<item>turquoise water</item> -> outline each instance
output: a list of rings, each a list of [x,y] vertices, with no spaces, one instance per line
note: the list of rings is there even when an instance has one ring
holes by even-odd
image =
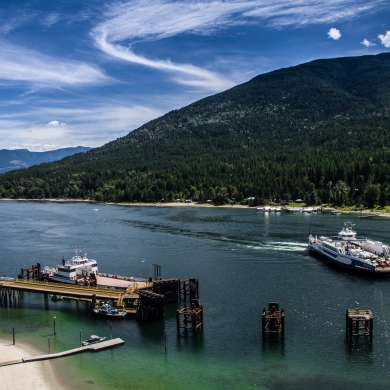
[[[127,207],[78,203],[0,202],[0,274],[15,277],[22,268],[38,263],[52,266],[59,263],[62,256],[69,258],[76,245],[98,262],[100,271],[138,277],[152,276],[152,263],[161,265],[163,278],[199,278],[200,299],[205,311],[204,331],[195,337],[190,334],[176,337],[175,311],[184,304],[166,305],[166,320],[154,324],[140,325],[135,320],[113,321],[113,336],[122,338],[126,345],[104,352],[83,354],[56,360],[55,366],[63,380],[73,389],[184,389],[245,389],[250,388],[273,389],[349,389],[357,386],[377,389],[388,388],[390,369],[390,280],[374,280],[351,275],[330,268],[320,260],[309,255],[306,245],[309,228],[320,234],[337,234],[345,220],[355,223],[357,232],[388,243],[390,220],[337,216],[326,214],[263,214],[251,209]],[[91,333],[109,337],[109,321],[92,317],[85,303],[72,301],[53,302],[38,294],[23,293],[13,308],[0,308],[0,336],[12,338],[12,326],[16,331],[16,340],[29,342],[44,352],[48,352],[48,336],[52,353],[78,346],[80,330],[86,339]],[[363,338],[350,343],[345,340],[345,309],[357,307],[372,310],[374,315],[374,337],[372,345]],[[279,337],[269,338],[263,343],[261,335],[261,311],[270,301],[277,301],[286,309],[286,330],[284,343]],[[56,316],[57,336],[53,336],[53,316]],[[167,334],[167,352],[165,352],[164,329]]]

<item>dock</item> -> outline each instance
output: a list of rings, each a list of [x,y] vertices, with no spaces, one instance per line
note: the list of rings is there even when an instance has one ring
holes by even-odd
[[[6,362],[0,362],[0,367],[3,366],[32,362],[52,359],[59,358],[89,351],[93,352],[97,352],[106,349],[115,347],[124,344],[123,340],[119,338],[113,339],[90,345],[80,347],[68,350],[62,352],[42,355],[28,357],[17,360],[10,361]]]
[[[86,285],[54,282],[40,278],[40,265],[29,268],[24,268],[18,279],[0,277],[0,306],[10,307],[16,303],[21,291],[44,294],[46,300],[48,296],[60,296],[67,299],[90,302],[93,309],[100,302],[110,302],[110,305],[126,312],[128,316],[133,316],[141,323],[158,321],[164,318],[164,303],[178,302],[182,294],[185,301],[188,295],[191,299],[199,299],[199,281],[195,277],[187,280],[171,279],[145,280],[115,276],[116,275],[95,276],[94,281],[99,283],[87,283]],[[21,277],[27,270],[28,278]]]
[[[83,286],[74,284],[54,283],[54,282],[30,280],[24,279],[17,279],[14,281],[1,281],[0,284],[1,288],[19,291],[23,291],[66,296],[74,298],[87,299],[92,301],[94,295],[96,299],[107,300],[118,300],[121,296],[125,295],[124,299],[138,299],[138,294],[132,293],[128,293],[123,290],[108,288],[102,288],[90,286]]]

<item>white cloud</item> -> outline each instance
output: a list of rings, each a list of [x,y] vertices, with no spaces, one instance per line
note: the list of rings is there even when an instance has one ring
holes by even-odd
[[[390,31],[387,31],[385,35],[378,35],[378,37],[381,41],[381,44],[387,48],[389,48],[390,46]]]
[[[359,42],[363,45],[367,47],[376,46],[376,44],[366,39],[365,39],[361,42]]]
[[[50,13],[41,20],[41,24],[46,27],[50,27],[55,24],[57,23],[60,18],[60,15],[57,13]]]
[[[95,66],[82,62],[65,60],[44,55],[36,51],[4,43],[0,43],[1,60],[0,63],[0,80],[27,82],[39,87],[54,87],[66,85],[80,85],[101,83],[107,79],[101,70]]]
[[[55,120],[54,121],[50,121],[46,126],[53,127],[62,127],[66,126],[66,123],[60,123],[59,121]]]
[[[172,72],[176,75],[172,76],[176,82],[191,86],[214,91],[218,91],[230,88],[237,84],[235,82],[215,73],[190,64],[175,64],[168,60],[151,60],[141,56],[137,55],[129,49],[119,45],[115,45],[108,42],[105,35],[103,35],[98,42],[101,49],[112,56],[122,60],[147,66],[153,68]]]
[[[91,33],[97,46],[108,55],[114,58],[168,72],[176,82],[213,91],[219,91],[227,88],[238,82],[231,77],[227,78],[210,69],[213,65],[209,65],[207,70],[190,64],[175,63],[167,59],[152,59],[136,53],[135,44],[140,48],[145,41],[155,41],[183,34],[190,34],[207,35],[233,26],[257,23],[271,26],[275,28],[296,27],[313,24],[328,23],[351,19],[386,6],[382,0],[372,0],[368,2],[364,0],[242,0],[228,1],[220,0],[202,1],[134,0],[125,2],[116,2],[109,6],[103,16],[107,19],[95,27]],[[331,29],[328,34],[332,38],[338,40],[342,34],[336,29]]]
[[[31,151],[40,151],[57,149],[67,147],[81,146],[98,147],[117,138],[122,137],[143,124],[162,115],[167,111],[156,108],[150,108],[134,104],[134,105],[125,106],[119,102],[112,102],[108,104],[100,104],[86,108],[63,108],[37,107],[29,111],[18,112],[13,114],[7,113],[0,114],[0,136],[2,148],[11,149],[27,148]],[[53,117],[55,115],[61,116],[65,121],[54,120],[45,124],[41,118]]]
[[[335,28],[331,28],[328,33],[329,38],[331,38],[335,40],[338,40],[341,36],[341,34],[339,30]]]

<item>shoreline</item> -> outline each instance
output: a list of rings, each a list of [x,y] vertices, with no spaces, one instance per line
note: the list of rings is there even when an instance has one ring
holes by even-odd
[[[0,372],[2,380],[2,389],[7,390],[25,390],[26,388],[34,390],[70,390],[58,376],[53,366],[49,360],[44,361],[20,363],[4,366],[0,366]],[[0,363],[19,360],[28,357],[42,354],[42,352],[27,344],[19,341],[14,345],[2,335],[0,337]]]
[[[163,203],[159,202],[153,203],[147,203],[143,202],[133,203],[125,202],[121,203],[107,202],[99,202],[91,200],[77,199],[18,199],[0,198],[0,201],[41,202],[66,203],[86,203],[118,206],[133,207],[155,207],[159,208],[180,207],[219,208],[242,209],[248,209],[255,210],[256,206],[251,207],[247,205],[234,204],[218,205],[207,203],[202,204],[194,202],[189,203],[181,202],[169,202]],[[390,212],[382,211],[374,211],[369,209],[358,211],[360,210],[343,210],[337,209],[343,214],[358,214],[365,215],[365,217],[372,217],[376,216],[381,217],[390,217]],[[322,209],[328,212],[335,209],[334,207],[322,206]],[[285,208],[294,207],[301,207],[299,206],[281,206]]]

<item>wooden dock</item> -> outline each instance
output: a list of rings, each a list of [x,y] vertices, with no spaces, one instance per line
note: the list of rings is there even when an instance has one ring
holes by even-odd
[[[67,296],[68,297],[92,300],[94,295],[96,299],[107,300],[117,300],[122,296],[124,292],[123,290],[108,288],[102,288],[90,286],[84,286],[73,284],[56,283],[52,282],[21,279],[17,279],[14,281],[0,281],[0,288],[21,291]],[[126,293],[124,299],[138,299],[138,294],[134,293]]]
[[[3,366],[12,365],[22,363],[26,363],[30,362],[46,360],[58,358],[85,352],[88,351],[95,352],[125,344],[123,340],[119,338],[114,338],[116,339],[109,340],[94,344],[80,347],[68,350],[62,352],[42,355],[28,357],[17,360],[5,362],[0,362],[0,367]]]

